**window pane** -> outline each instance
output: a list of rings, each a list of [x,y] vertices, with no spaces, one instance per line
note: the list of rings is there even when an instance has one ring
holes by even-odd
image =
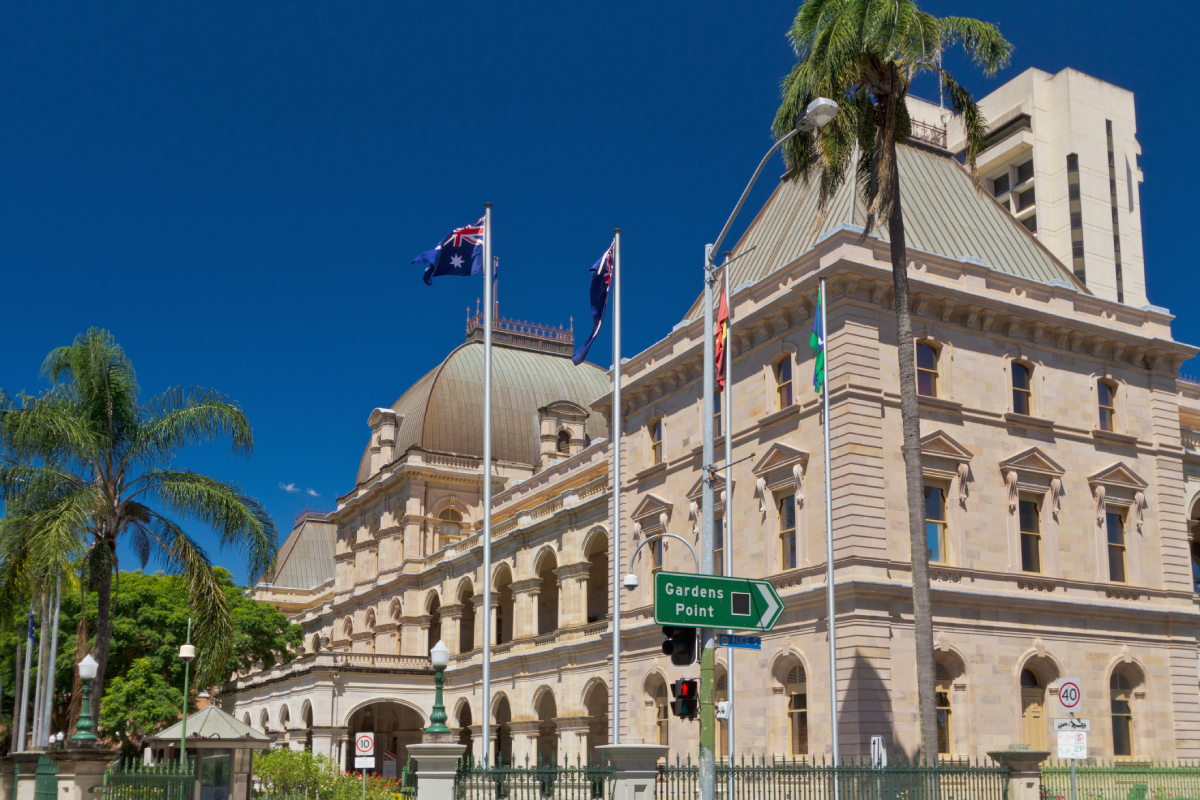
[[[1022,569],[1027,572],[1040,573],[1040,537],[1033,535],[1022,533],[1021,538],[1022,564]]]
[[[780,504],[780,517],[781,529],[795,529],[795,506],[794,497],[788,496],[781,499]]]
[[[918,368],[930,370],[936,370],[937,366],[937,361],[936,352],[932,346],[925,344],[920,344],[917,348],[917,364]]]
[[[1036,533],[1040,532],[1040,524],[1038,504],[1034,501],[1022,500],[1019,503],[1019,509],[1020,531],[1030,533]]]
[[[941,524],[933,522],[927,522],[926,527],[927,543],[929,554],[929,560],[932,562],[942,562]]]
[[[778,376],[780,384],[786,381],[790,381],[792,377],[791,358],[787,358],[779,363]]]
[[[1111,414],[1109,410],[1102,407],[1099,414],[1099,428],[1103,431],[1113,431]]]
[[[1125,553],[1123,547],[1109,545],[1109,551],[1110,573],[1110,580],[1114,582],[1126,583],[1126,573],[1124,561]]]
[[[1014,389],[1028,390],[1030,386],[1030,373],[1027,367],[1018,363],[1013,363],[1012,368],[1012,379]]]
[[[1013,394],[1013,407],[1014,413],[1023,415],[1030,416],[1030,411],[1029,394],[1018,389],[1014,389]]]
[[[1112,396],[1111,389],[1108,384],[1102,382],[1097,385],[1098,391],[1099,404],[1103,406],[1112,406]]]
[[[1110,544],[1114,544],[1123,545],[1125,540],[1123,521],[1120,515],[1115,513],[1108,513],[1106,516],[1107,530],[1107,539]]]
[[[940,487],[925,487],[925,515],[927,520],[944,520],[944,511],[943,492]]]
[[[1130,717],[1122,716],[1113,716],[1113,723],[1114,747],[1114,755],[1119,756],[1132,756],[1132,726]]]
[[[780,409],[791,407],[793,403],[792,394],[792,387],[790,383],[780,384],[779,392]]]
[[[792,569],[797,568],[796,538],[795,533],[793,532],[786,535],[784,539],[784,562],[785,568]]]
[[[937,395],[936,386],[936,374],[924,371],[918,371],[917,376],[917,388],[919,396],[934,397]]]

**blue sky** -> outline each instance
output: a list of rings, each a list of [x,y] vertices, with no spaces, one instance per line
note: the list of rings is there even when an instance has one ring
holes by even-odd
[[[296,510],[327,507],[352,487],[371,408],[389,404],[463,339],[466,312],[482,291],[478,281],[447,278],[425,288],[410,260],[453,227],[476,219],[487,200],[495,204],[495,248],[502,261],[501,313],[549,324],[588,325],[587,273],[617,226],[625,230],[625,348],[636,353],[671,329],[698,293],[703,244],[713,238],[769,141],[779,82],[794,58],[784,37],[797,2],[417,3],[291,1],[247,3],[8,3],[0,11],[0,338],[0,387],[11,393],[43,389],[37,370],[46,353],[91,326],[108,327],[134,360],[146,397],[178,384],[216,387],[245,407],[254,424],[257,448],[249,462],[231,457],[225,443],[192,451],[183,463],[237,482],[267,503],[285,536]],[[1200,14],[1192,4],[935,1],[924,8],[994,21],[1016,46],[1012,67],[989,81],[961,58],[947,63],[979,96],[1031,66],[1052,72],[1071,66],[1136,92],[1145,179],[1141,196],[1150,299],[1176,312],[1175,338],[1200,343],[1200,317],[1189,308],[1200,281],[1176,234],[1195,226],[1195,164],[1191,139],[1200,115],[1192,101],[1190,34]],[[210,555],[246,581],[239,556],[214,549]],[[611,364],[608,338],[600,337],[591,360]],[[765,180],[742,221],[770,192]]]

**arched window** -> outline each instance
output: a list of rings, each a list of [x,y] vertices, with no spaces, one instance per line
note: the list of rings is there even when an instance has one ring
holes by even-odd
[[[666,684],[660,682],[656,688],[654,698],[656,717],[656,745],[669,745],[669,731],[670,709]]]
[[[789,754],[795,757],[808,755],[808,732],[806,676],[802,665],[794,665],[788,672],[785,683],[785,695],[787,699]]]
[[[314,634],[311,640],[311,649],[313,653],[320,651],[321,647],[321,642],[319,634]]]
[[[916,347],[917,391],[919,396],[938,397],[938,350],[933,346],[926,343],[919,343]]]
[[[371,634],[371,638],[369,642],[369,652],[373,654],[375,653],[376,638],[375,634],[376,618],[373,610],[368,612],[366,624],[368,630]]]
[[[949,670],[944,664],[938,663],[935,669],[935,695],[938,755],[951,755],[953,751],[951,692],[951,684],[952,678]]]
[[[1015,361],[1011,363],[1012,371],[1013,413],[1028,416],[1032,416],[1032,369],[1027,365]]]
[[[429,609],[430,621],[427,638],[426,656],[433,650],[431,649],[442,639],[441,632],[440,600],[435,594],[429,602]]]
[[[352,619],[349,617],[345,617],[343,624],[343,638],[349,639],[352,635],[354,631]]]
[[[662,428],[662,419],[655,419],[649,423],[647,429],[649,441],[650,453],[650,466],[662,463],[663,457]]]
[[[1116,410],[1115,406],[1116,386],[1107,380],[1102,380],[1097,382],[1098,413],[1098,426],[1101,431],[1115,432],[1115,420]]]
[[[1132,696],[1132,686],[1128,677],[1119,671],[1115,671],[1110,678],[1110,693],[1114,756],[1133,756],[1133,724],[1131,700]]]
[[[556,445],[556,449],[559,454],[568,455],[570,447],[570,435],[568,431],[563,430],[558,433]]]
[[[463,518],[461,513],[454,509],[448,508],[441,512],[440,517],[438,550],[459,540],[462,536],[462,524]]]
[[[783,410],[793,405],[792,366],[792,360],[790,355],[779,360],[774,367],[775,390],[777,405],[777,410]]]
[[[459,620],[459,653],[469,653],[475,648],[474,635],[476,620],[476,611],[473,599],[473,589],[469,584],[462,588],[459,599],[462,608]]]
[[[1029,745],[1030,749],[1038,751],[1045,750],[1045,731],[1044,712],[1045,688],[1038,675],[1032,669],[1023,669],[1020,678],[1022,697],[1022,718],[1024,743]]]
[[[797,553],[795,497],[789,494],[778,500],[780,555],[780,571],[794,569],[798,566]]]

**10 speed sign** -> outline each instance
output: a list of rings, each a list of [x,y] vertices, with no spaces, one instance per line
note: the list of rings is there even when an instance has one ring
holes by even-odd
[[[1079,678],[1065,678],[1059,682],[1058,698],[1060,706],[1064,711],[1073,712],[1079,709],[1082,699],[1081,682]]]

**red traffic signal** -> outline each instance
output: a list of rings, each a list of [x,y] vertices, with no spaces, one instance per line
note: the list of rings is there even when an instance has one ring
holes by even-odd
[[[672,712],[677,716],[687,719],[693,719],[697,716],[699,708],[698,685],[698,679],[680,679],[673,683],[671,688],[674,699],[672,703]]]

